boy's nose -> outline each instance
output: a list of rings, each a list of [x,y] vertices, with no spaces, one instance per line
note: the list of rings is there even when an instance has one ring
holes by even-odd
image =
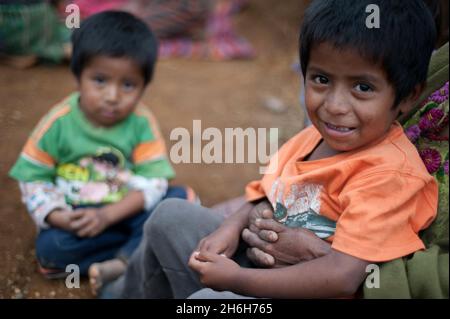
[[[345,95],[345,93],[338,90],[334,90],[336,91],[330,92],[330,93],[327,97],[325,104],[327,112],[334,115],[342,115],[348,113],[350,108],[349,102]]]
[[[105,94],[105,101],[111,104],[117,103],[117,102],[119,98],[119,89],[114,85],[109,85],[111,86],[107,87]]]

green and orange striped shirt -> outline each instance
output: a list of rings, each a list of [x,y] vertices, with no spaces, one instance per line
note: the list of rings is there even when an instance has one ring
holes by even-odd
[[[74,93],[51,109],[41,120],[28,139],[19,158],[10,171],[10,176],[22,182],[28,182],[39,181],[50,182],[62,187],[70,204],[81,204],[85,202],[77,192],[81,190],[86,183],[105,183],[111,192],[108,198],[96,202],[113,202],[119,200],[127,190],[121,186],[126,185],[127,175],[139,175],[146,178],[173,178],[175,173],[167,157],[166,147],[157,123],[151,112],[144,105],[138,105],[135,111],[124,120],[112,127],[96,127],[89,122],[79,107],[79,93]]]

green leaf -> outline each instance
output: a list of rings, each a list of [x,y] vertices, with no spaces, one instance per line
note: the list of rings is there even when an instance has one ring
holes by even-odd
[[[439,183],[444,183],[445,179],[445,175],[444,168],[441,166],[437,172],[436,175],[436,177]]]
[[[425,105],[420,112],[420,117],[421,117],[430,110],[434,108],[438,107],[438,104],[434,103],[436,102],[431,101]]]

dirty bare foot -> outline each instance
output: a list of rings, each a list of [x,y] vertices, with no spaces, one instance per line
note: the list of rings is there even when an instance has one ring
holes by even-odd
[[[112,259],[99,263],[95,263],[90,266],[88,272],[89,277],[89,281],[92,293],[96,296],[103,286],[107,283],[116,279],[125,272],[126,267],[126,263],[120,259]]]

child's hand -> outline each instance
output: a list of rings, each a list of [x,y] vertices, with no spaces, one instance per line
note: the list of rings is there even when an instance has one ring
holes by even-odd
[[[53,227],[62,229],[69,232],[73,232],[71,225],[73,215],[72,211],[58,209],[53,211],[47,216],[46,221],[49,224]]]
[[[197,246],[196,250],[202,253],[210,252],[216,254],[223,254],[228,257],[232,257],[238,247],[240,236],[240,230],[237,230],[229,226],[223,225],[215,231],[201,240]]]
[[[302,262],[311,260],[325,255],[330,252],[330,244],[321,239],[311,232],[303,228],[290,228],[271,219],[257,219],[254,224],[260,229],[276,232],[278,239],[274,242],[269,242],[248,229],[244,229],[242,233],[242,238],[252,247],[247,253],[248,257],[254,262],[261,264],[271,264],[272,267],[279,267],[296,264]],[[264,253],[274,258],[273,260],[265,260],[266,257]]]
[[[269,242],[275,242],[278,238],[277,233],[272,230],[262,229],[256,225],[256,221],[260,219],[266,219],[273,220],[273,209],[271,205],[268,201],[264,201],[254,206],[255,207],[250,211],[249,216],[248,229],[254,233],[259,235],[260,238]]]
[[[257,219],[273,219],[273,209],[270,203],[266,200],[256,205],[250,212],[249,215],[248,229],[246,229],[246,233],[246,237],[244,237],[244,230],[242,233],[242,237],[244,240],[249,236],[257,236],[259,241],[265,241],[268,243],[259,242],[259,246],[270,243],[276,242],[278,238],[278,234],[272,230],[260,229],[256,224]],[[263,267],[274,267],[276,264],[275,258],[271,255],[256,247],[252,247],[247,250],[247,255],[252,262],[256,265]],[[253,234],[247,234],[248,230]]]
[[[188,265],[199,274],[200,282],[207,287],[220,291],[225,290],[230,290],[230,288],[237,279],[236,279],[241,268],[237,263],[223,255],[220,255],[209,252],[203,253],[196,251],[190,257]]]
[[[71,223],[70,225],[73,231],[80,237],[92,237],[96,236],[105,230],[109,225],[106,217],[105,216],[107,211],[103,208],[86,208],[82,209],[78,209],[71,213],[73,214]]]

